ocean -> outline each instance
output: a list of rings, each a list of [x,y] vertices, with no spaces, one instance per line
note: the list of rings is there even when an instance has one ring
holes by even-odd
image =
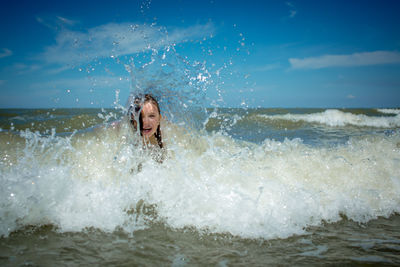
[[[166,103],[161,103],[164,119],[162,130],[167,155],[162,163],[155,161],[149,150],[137,145],[138,138],[131,129],[121,109],[0,109],[0,266],[73,266],[77,265],[126,266],[215,266],[320,265],[384,266],[400,265],[400,109],[200,108],[177,114]]]

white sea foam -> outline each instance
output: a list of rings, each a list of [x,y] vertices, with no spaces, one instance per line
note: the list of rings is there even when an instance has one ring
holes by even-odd
[[[330,109],[323,112],[314,113],[310,114],[295,114],[273,115],[257,115],[263,118],[271,120],[286,120],[295,122],[302,121],[312,123],[318,123],[323,124],[334,127],[337,126],[344,126],[348,125],[384,128],[400,127],[400,113],[396,116],[369,116],[362,114],[353,114],[349,112],[345,112],[338,110],[334,109]],[[384,112],[389,113],[397,114],[394,109],[390,112]]]
[[[11,142],[2,143],[0,198],[0,235],[6,236],[11,232],[26,225],[54,224],[61,231],[80,231],[88,227],[94,227],[106,231],[121,229],[130,232],[147,227],[151,221],[158,220],[173,228],[193,227],[201,231],[225,233],[252,238],[282,238],[304,232],[307,226],[340,220],[342,214],[355,221],[364,222],[379,216],[389,216],[395,212],[400,212],[400,172],[398,167],[400,162],[400,135],[373,136],[350,140],[348,144],[331,148],[318,148],[306,146],[299,139],[280,141],[265,140],[261,145],[241,143],[222,135],[190,135],[173,128],[165,130],[169,156],[162,165],[145,156],[147,152],[137,148],[131,143],[132,137],[124,127],[120,132],[110,129],[69,137],[43,136],[27,131],[21,135],[26,144],[20,148]],[[157,218],[142,208],[153,204]]]
[[[377,111],[382,113],[389,114],[400,114],[400,109],[377,109]]]
[[[17,120],[24,121],[27,119],[21,116],[14,116],[16,117],[12,117],[11,120]]]

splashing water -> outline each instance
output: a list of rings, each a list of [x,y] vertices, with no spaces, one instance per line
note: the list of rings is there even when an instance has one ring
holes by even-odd
[[[191,64],[176,53],[174,46],[169,46],[161,50],[152,49],[150,55],[141,55],[141,57],[149,57],[148,61],[138,66],[132,59],[129,65],[125,64],[125,68],[129,72],[132,82],[131,94],[136,95],[150,93],[159,99],[160,108],[165,116],[172,121],[194,127],[200,127],[193,122],[199,123],[190,116],[193,110],[202,109],[205,105],[205,93],[207,89],[207,80],[210,76],[207,71],[204,65],[197,62],[193,64]]]
[[[169,123],[163,128],[169,156],[162,165],[152,160],[151,152],[135,145],[136,139],[128,124],[122,123],[120,129],[109,127],[75,133],[70,136],[58,136],[54,131],[48,136],[26,130],[16,136],[8,132],[1,132],[1,235],[6,236],[11,232],[27,225],[55,225],[59,231],[80,231],[92,227],[111,232],[118,228],[131,233],[159,222],[178,229],[193,227],[199,231],[225,233],[252,238],[280,238],[303,233],[307,227],[324,222],[336,222],[344,216],[358,222],[366,222],[380,216],[387,217],[396,212],[400,212],[400,174],[397,167],[400,161],[399,134],[375,135],[353,138],[344,144],[331,147],[306,145],[299,139],[276,141],[267,138],[259,144],[234,139],[222,132],[206,133],[202,131],[183,131],[177,124]]]

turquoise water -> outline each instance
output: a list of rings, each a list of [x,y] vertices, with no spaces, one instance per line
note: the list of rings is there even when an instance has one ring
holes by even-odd
[[[168,155],[162,164],[155,162],[148,151],[136,146],[136,138],[118,109],[0,110],[0,117],[0,219],[0,262],[2,266],[29,265],[170,265],[174,266],[195,265],[307,265],[340,264],[363,265],[367,264],[396,265],[400,264],[400,116],[400,109],[226,109],[218,108],[185,113],[185,117],[165,115],[167,119],[162,129]],[[115,121],[121,121],[117,129],[110,124]],[[184,122],[192,120],[190,127]]]

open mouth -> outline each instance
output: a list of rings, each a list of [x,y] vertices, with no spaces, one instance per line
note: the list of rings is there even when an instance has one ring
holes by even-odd
[[[150,134],[150,133],[152,129],[153,128],[143,128],[143,134],[147,135]]]

